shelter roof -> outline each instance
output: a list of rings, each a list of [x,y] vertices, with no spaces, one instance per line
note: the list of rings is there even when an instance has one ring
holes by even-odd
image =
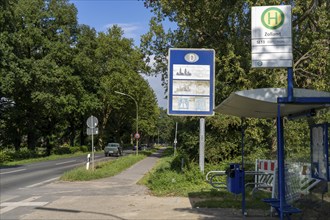
[[[287,88],[263,88],[261,89],[256,89],[239,91],[231,93],[230,96],[214,109],[214,111],[219,113],[241,117],[264,118],[275,118],[277,115],[277,97],[287,97]],[[281,115],[282,117],[300,113],[314,109],[330,108],[330,104],[293,104],[281,104]],[[294,88],[293,93],[293,97],[309,97],[307,98],[316,97],[330,97],[330,93],[321,91]]]

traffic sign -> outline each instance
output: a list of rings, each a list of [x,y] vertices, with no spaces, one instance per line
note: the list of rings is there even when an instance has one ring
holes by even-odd
[[[98,123],[98,119],[96,117],[92,116],[91,116],[88,118],[86,123],[89,128],[93,128],[97,127]]]
[[[281,5],[279,6],[262,6],[252,7],[252,25],[251,41],[252,47],[252,67],[257,68],[292,67],[293,62],[292,47],[292,30],[291,5]]]
[[[93,135],[91,134],[95,135],[93,134],[98,134],[98,128],[87,128],[87,135]]]
[[[135,133],[134,135],[135,139],[139,139],[140,138],[140,134],[139,133]]]
[[[215,51],[212,49],[195,49],[169,48],[169,61],[168,68],[169,78],[168,89],[169,93],[168,106],[168,114],[171,115],[200,116],[204,116],[213,115],[214,99],[214,70],[215,66],[214,63]]]

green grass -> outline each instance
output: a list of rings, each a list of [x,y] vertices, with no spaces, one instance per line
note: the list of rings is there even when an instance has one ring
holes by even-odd
[[[54,155],[56,154],[49,156],[45,157],[26,159],[13,161],[2,163],[4,164],[0,164],[1,167],[12,166],[28,164],[38,162],[50,161],[53,160],[62,159],[76,157],[84,155],[87,155],[88,153],[81,152],[78,152],[73,154],[58,155]]]
[[[242,194],[237,195],[229,192],[225,189],[218,190],[212,189],[214,192],[211,193],[205,192],[195,194],[195,196],[193,192],[191,196],[193,198],[200,198],[200,201],[193,203],[193,207],[218,208],[234,208],[238,209],[242,207]],[[271,197],[271,193],[262,191],[257,192],[253,197],[250,189],[248,188],[246,192],[245,204],[247,209],[266,209],[270,206],[263,202],[262,203],[262,199]]]
[[[130,155],[122,157],[119,157],[119,158],[115,160],[97,163],[94,170],[88,169],[90,170],[86,170],[85,166],[79,167],[72,170],[64,173],[61,177],[60,180],[67,181],[86,181],[110,177],[115,175],[130,167],[139,161],[145,158],[151,154],[154,150],[152,151],[145,151],[139,152],[139,155]]]
[[[240,209],[242,205],[242,194],[236,195],[229,192],[225,189],[220,189],[220,190],[213,188],[210,184],[205,181],[205,175],[208,171],[219,169],[219,164],[216,169],[214,166],[205,166],[205,174],[202,174],[199,169],[199,164],[192,162],[186,162],[182,168],[180,163],[182,156],[178,155],[177,157],[173,157],[173,149],[169,148],[164,152],[163,156],[152,170],[139,181],[139,184],[144,184],[150,189],[152,194],[156,196],[180,196],[189,197],[193,206],[193,207],[218,208],[235,208]],[[247,188],[246,197],[246,207],[253,209],[266,209],[270,207],[260,200],[263,198],[267,198],[271,197],[270,193],[259,191],[252,196],[251,188]],[[222,163],[220,166],[224,166]]]

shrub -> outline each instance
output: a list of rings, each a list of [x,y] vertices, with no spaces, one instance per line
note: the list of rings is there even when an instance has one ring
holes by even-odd
[[[59,147],[54,149],[54,154],[60,155],[67,154],[71,154],[71,151],[69,147]]]
[[[88,147],[84,145],[80,146],[79,147],[81,152],[88,152]]]
[[[8,151],[2,151],[1,149],[0,154],[0,164],[3,164],[4,163],[12,160],[11,156],[6,152]]]
[[[18,151],[14,152],[16,151],[11,152],[15,155],[12,155],[12,156],[15,160],[28,159],[37,157],[37,153],[33,150],[31,150],[26,147],[22,148]]]
[[[70,153],[74,153],[73,154],[78,152],[81,151],[79,146],[72,146],[74,147],[70,147]]]

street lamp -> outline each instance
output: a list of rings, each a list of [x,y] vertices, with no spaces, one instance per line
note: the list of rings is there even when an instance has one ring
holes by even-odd
[[[136,153],[138,156],[138,143],[139,145],[138,141],[139,137],[138,130],[138,104],[136,100],[136,98],[135,100],[132,96],[121,92],[115,91],[115,93],[125,96],[127,96],[134,100],[134,101],[136,105],[136,134],[133,136],[137,135],[138,136],[134,138],[136,138]]]

